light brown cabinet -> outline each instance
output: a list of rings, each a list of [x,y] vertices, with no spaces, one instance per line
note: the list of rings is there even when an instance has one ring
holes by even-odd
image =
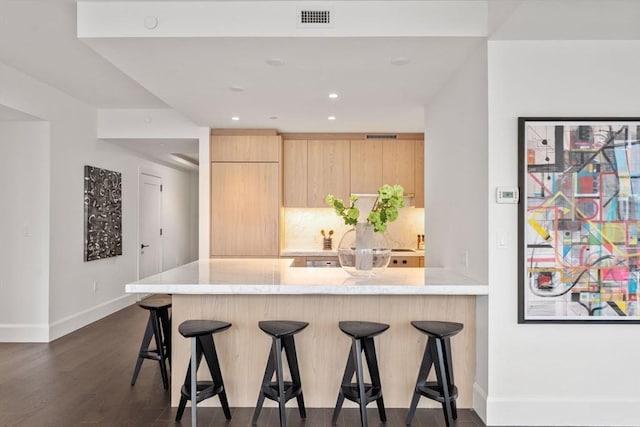
[[[210,153],[211,161],[218,162],[253,162],[257,161],[266,162],[280,162],[280,156],[281,136],[275,135],[213,135],[211,139]]]
[[[414,206],[424,208],[424,142],[420,140],[386,139],[382,140],[351,140],[351,193],[375,193],[382,184],[399,184],[403,186],[405,194],[414,196]]]
[[[414,206],[418,208],[424,208],[424,200],[425,196],[424,191],[424,140],[415,140],[415,177],[414,202]]]
[[[327,207],[325,200],[327,194],[332,194],[339,198],[348,199],[350,192],[350,147],[349,140],[308,140],[307,145],[307,156],[308,160],[307,169],[307,207]]]
[[[424,141],[416,139],[367,139],[363,139],[335,140],[327,138],[314,140],[300,139],[285,139],[283,145],[283,191],[284,207],[326,207],[325,198],[327,194],[332,194],[346,201],[351,193],[375,193],[382,184],[401,184],[406,194],[414,197],[412,204],[416,207],[424,207]]]
[[[307,140],[283,140],[283,203],[284,207],[307,207],[307,166],[308,162],[307,149]]]
[[[382,166],[383,184],[401,184],[406,195],[414,195],[415,189],[415,140],[383,140],[383,159]]]
[[[211,215],[210,255],[216,257],[279,257],[281,189],[281,172],[280,168],[281,146],[281,137],[272,135],[225,135],[213,134],[211,138],[211,173],[210,177]]]
[[[351,140],[350,145],[351,152],[350,173],[350,193],[377,193],[378,189],[383,183],[383,171],[382,167],[383,157],[383,142],[380,140]]]

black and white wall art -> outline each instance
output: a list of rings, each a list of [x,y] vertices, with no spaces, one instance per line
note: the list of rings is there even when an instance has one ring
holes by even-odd
[[[122,255],[122,202],[121,173],[90,166],[84,166],[84,185],[85,239],[84,260],[89,261]]]

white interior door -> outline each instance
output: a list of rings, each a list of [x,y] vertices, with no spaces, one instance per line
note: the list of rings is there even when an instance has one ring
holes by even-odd
[[[139,279],[162,272],[162,183],[161,178],[142,173],[140,174],[139,209],[139,275]]]

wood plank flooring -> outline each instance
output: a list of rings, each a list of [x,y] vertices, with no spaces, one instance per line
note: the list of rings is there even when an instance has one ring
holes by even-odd
[[[147,312],[134,305],[48,344],[14,344],[0,343],[0,426],[56,427],[79,426],[190,426],[190,408],[186,410],[181,423],[174,422],[176,408],[170,408],[169,392],[163,389],[159,370],[156,362],[145,360],[135,386],[130,386],[131,376],[147,319]],[[198,408],[198,426],[250,427],[253,408],[232,408],[233,419],[227,423],[220,408]],[[296,408],[287,409],[289,427],[319,427],[331,425],[332,408],[320,409],[308,408],[306,421],[301,420]],[[406,408],[387,409],[387,424],[380,424],[375,406],[368,410],[369,426],[401,427],[405,425]],[[445,427],[441,409],[417,409],[412,427]],[[455,427],[485,427],[482,422],[472,410],[459,410],[459,417]],[[347,408],[342,410],[337,427],[351,427],[360,425],[358,409]],[[277,409],[264,407],[258,422],[259,427],[279,426]]]

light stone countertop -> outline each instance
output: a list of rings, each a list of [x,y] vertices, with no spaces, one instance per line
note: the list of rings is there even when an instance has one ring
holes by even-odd
[[[321,250],[323,249],[314,250],[299,248],[286,248],[280,252],[280,257],[337,257],[338,255],[337,250]],[[418,249],[405,251],[393,250],[391,256],[413,257],[424,256],[424,250],[419,250]]]
[[[160,293],[183,294],[272,294],[293,295],[297,294],[370,295],[384,294],[393,295],[488,295],[488,284],[480,282],[458,273],[440,268],[388,268],[376,278],[354,278],[340,268],[291,267],[292,259],[235,259],[213,259],[196,261],[126,285],[125,289],[127,293]]]

